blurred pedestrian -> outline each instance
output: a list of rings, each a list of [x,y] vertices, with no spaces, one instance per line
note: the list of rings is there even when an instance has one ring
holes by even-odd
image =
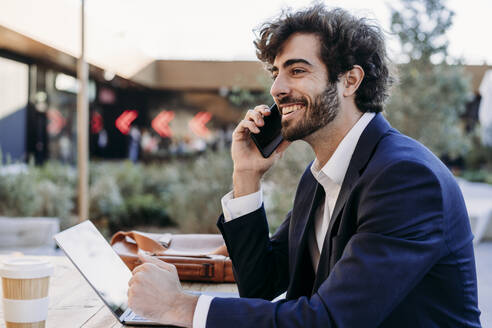
[[[138,162],[139,155],[140,143],[141,135],[140,131],[136,126],[132,126],[129,133],[129,139],[130,137],[129,143],[128,158],[134,163]]]

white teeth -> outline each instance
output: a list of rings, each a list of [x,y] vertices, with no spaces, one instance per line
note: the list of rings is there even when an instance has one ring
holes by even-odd
[[[298,110],[302,108],[302,105],[292,105],[294,106],[283,107],[282,110],[282,114],[285,115]]]
[[[288,106],[290,107],[284,107],[282,111],[282,114],[285,114],[283,115],[291,113],[293,110],[294,112],[294,110],[293,106]]]

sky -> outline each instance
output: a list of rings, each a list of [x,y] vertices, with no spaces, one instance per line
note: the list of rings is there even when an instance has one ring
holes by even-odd
[[[228,60],[256,60],[253,42],[256,30],[262,22],[278,15],[283,8],[302,8],[313,4],[310,0],[114,0],[86,0],[86,54],[88,62],[129,78],[155,59]],[[75,56],[80,54],[80,0],[0,0],[0,24]],[[450,42],[449,52],[453,58],[463,58],[466,64],[492,64],[492,44],[490,34],[492,30],[492,0],[447,0],[446,5],[455,12],[454,23],[447,35]],[[323,2],[330,7],[341,6],[357,16],[376,19],[384,30],[390,31],[390,13],[387,3],[398,4],[397,0],[330,0]],[[396,62],[401,62],[402,57],[399,51],[399,42],[388,32],[387,37],[390,57]]]
[[[254,38],[253,30],[265,20],[276,15],[284,7],[301,8],[310,5],[312,1],[262,0],[234,1],[228,0],[190,1],[175,1],[91,0],[87,0],[88,13],[119,11],[121,14],[119,24],[119,37],[136,41],[141,49],[151,57],[164,59],[168,58],[241,59],[255,59],[252,42]],[[450,41],[450,52],[455,57],[464,57],[467,62],[481,64],[485,61],[492,65],[492,44],[490,34],[492,27],[490,16],[492,12],[492,0],[449,0],[447,3],[449,8],[455,11],[454,24],[448,34]],[[324,2],[329,6],[340,6],[359,16],[367,16],[377,19],[383,28],[389,32],[390,13],[387,0],[373,0],[369,1],[353,0],[332,0]],[[397,43],[389,36],[395,52],[398,48]],[[155,31],[149,34],[144,31]]]

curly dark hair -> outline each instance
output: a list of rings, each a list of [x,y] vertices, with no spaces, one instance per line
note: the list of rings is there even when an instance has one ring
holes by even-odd
[[[389,90],[394,81],[390,68],[391,63],[387,56],[383,32],[378,25],[364,18],[357,18],[340,8],[329,10],[322,4],[316,4],[310,8],[292,13],[288,11],[284,12],[273,21],[264,23],[260,29],[259,36],[254,43],[257,49],[256,53],[259,60],[271,66],[286,40],[294,33],[313,33],[319,36],[321,43],[320,57],[327,67],[329,82],[334,83],[338,81],[340,76],[357,65],[361,66],[365,74],[364,78],[356,92],[355,101],[357,107],[363,112],[379,112],[383,110],[383,106],[389,95]]]

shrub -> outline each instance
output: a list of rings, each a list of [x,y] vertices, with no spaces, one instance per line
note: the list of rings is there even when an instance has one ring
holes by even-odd
[[[445,32],[451,27],[454,12],[446,7],[444,2],[432,0],[403,0],[390,4],[398,8],[391,8],[391,31],[398,36],[402,50],[401,57],[408,61],[400,66],[400,83],[395,89],[387,108],[388,118],[395,128],[418,140],[431,149],[437,156],[446,156],[452,159],[465,155],[471,146],[470,138],[463,131],[459,117],[464,112],[466,103],[470,98],[470,80],[465,74],[460,62],[448,56],[448,43]],[[452,61],[456,61],[456,65],[447,64]]]
[[[169,185],[169,190],[163,195],[167,205],[168,213],[172,218],[184,232],[217,233],[216,222],[219,215],[222,211],[220,202],[220,198],[225,194],[231,190],[232,172],[232,162],[228,150],[216,153],[210,152],[195,160],[183,163],[175,161],[166,166],[164,175],[174,177],[173,183]]]
[[[45,165],[36,167],[32,165],[29,166],[29,172],[36,177],[32,184],[39,196],[41,203],[36,215],[39,216],[56,217],[60,219],[60,223],[61,229],[67,228],[75,223],[75,219],[72,213],[76,203],[76,196],[77,174],[76,170],[72,167],[55,161],[49,161]]]
[[[34,185],[34,190],[38,196],[37,199],[40,203],[35,213],[36,216],[51,217],[59,218],[60,222],[60,228],[65,229],[75,223],[71,214],[74,207],[74,203],[72,199],[74,194],[74,189],[66,185],[60,185],[50,180],[42,179]]]
[[[301,141],[296,141],[290,145],[284,154],[282,159],[275,164],[267,173],[263,182],[264,200],[265,207],[271,231],[274,231],[283,221],[286,215],[293,205],[293,201],[298,182],[307,165],[315,158],[314,153],[308,144]]]
[[[16,169],[15,172],[5,172],[4,167],[1,167],[3,172],[0,176],[0,215],[19,217],[56,217],[60,219],[60,224],[62,229],[70,226],[73,222],[73,218],[72,211],[74,207],[74,196],[75,180],[72,169],[57,163],[50,162],[40,168],[33,165],[26,166],[21,164],[15,164]]]
[[[121,195],[119,187],[116,182],[115,177],[108,175],[100,176],[97,180],[96,179],[90,187],[90,218],[98,220],[104,218],[114,217],[118,215],[120,210],[124,203],[123,197]]]
[[[487,183],[492,184],[492,172],[487,170],[467,170],[461,173],[461,177],[471,182],[476,182]]]
[[[110,229],[113,233],[117,230],[131,228],[137,226],[169,226],[174,225],[166,211],[166,206],[159,198],[151,194],[144,194],[140,195],[134,195],[125,200],[124,204],[109,217]]]
[[[12,174],[0,174],[0,215],[9,216],[36,216],[40,209],[41,205],[41,199],[38,190],[33,187],[34,175],[29,171]]]

